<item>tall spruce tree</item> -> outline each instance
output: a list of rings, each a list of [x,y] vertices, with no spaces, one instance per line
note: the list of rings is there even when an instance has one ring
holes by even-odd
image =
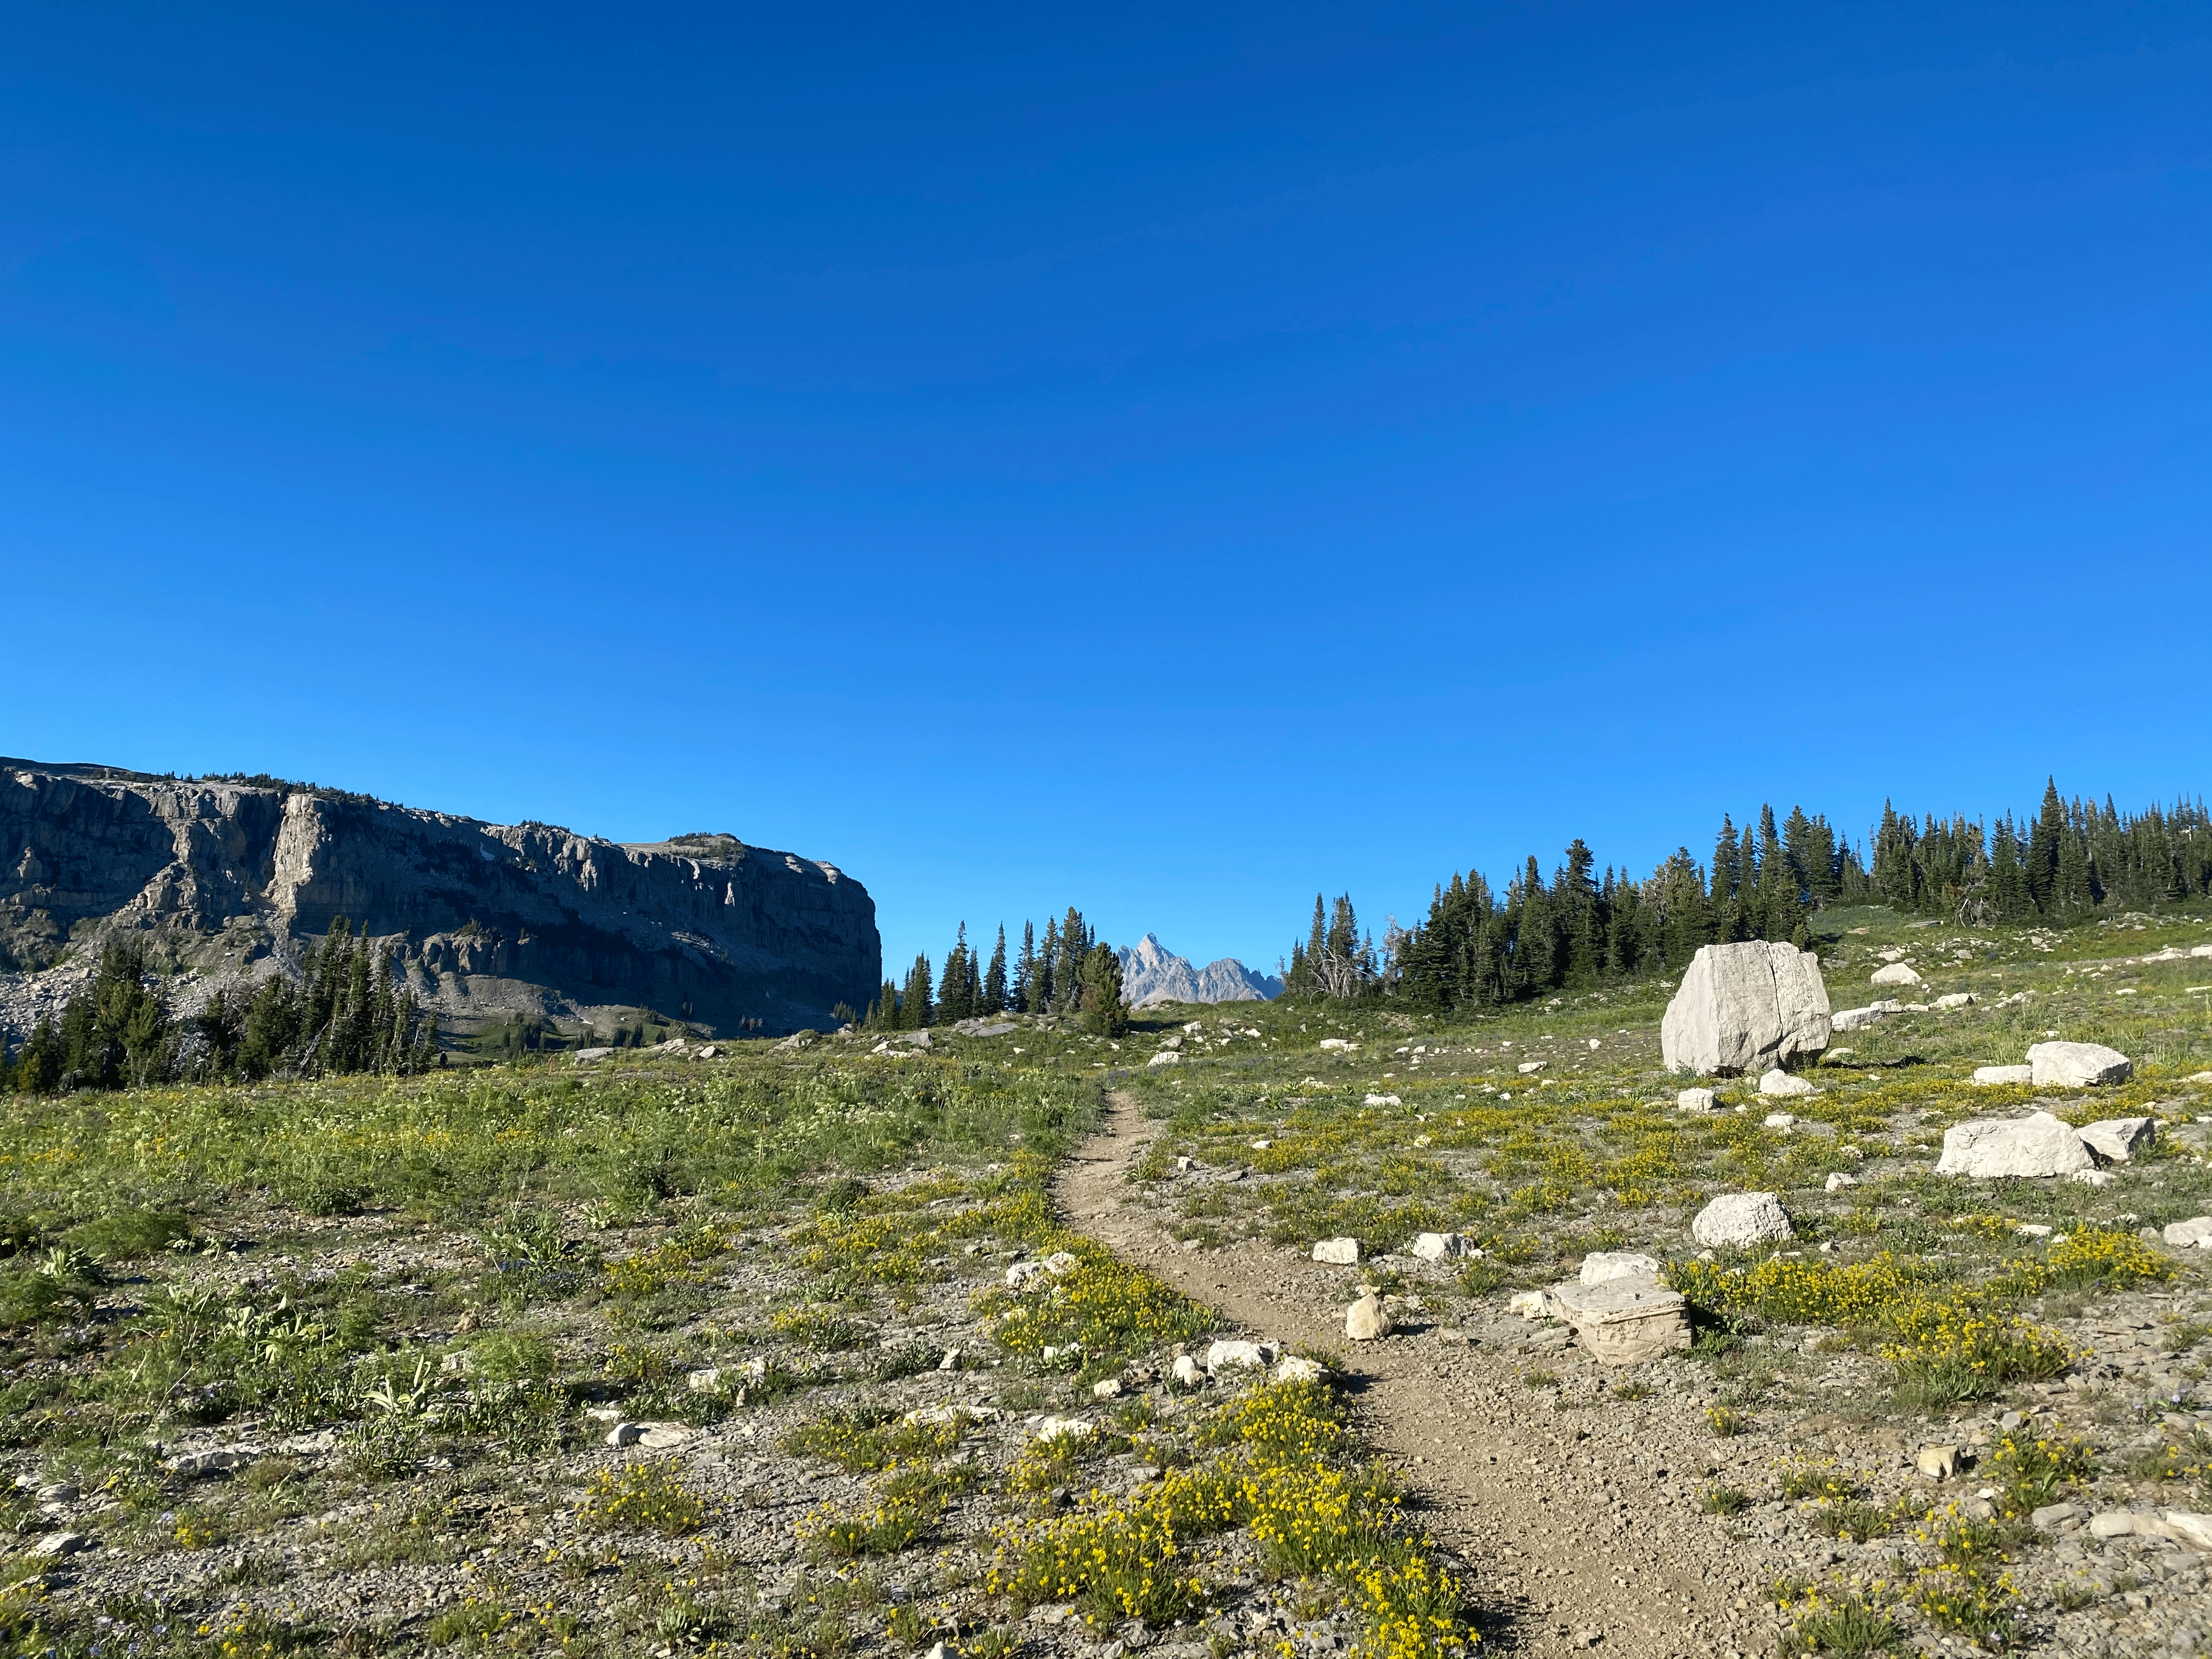
[[[995,945],[984,976],[979,1013],[995,1016],[1007,1009],[1009,992],[1006,939],[1005,926],[1002,922],[998,927]]]

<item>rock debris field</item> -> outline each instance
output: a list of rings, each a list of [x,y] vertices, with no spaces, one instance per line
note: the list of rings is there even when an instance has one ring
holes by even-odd
[[[898,1043],[862,1035],[569,1057],[435,1077],[11,1100],[0,1183],[7,1487],[0,1630],[22,1649],[69,1653],[516,1652],[1200,1656],[1857,1652],[2199,1653],[2212,1633],[2212,1400],[2199,1400],[2212,1332],[2211,1033],[2203,1022],[2206,921],[2130,916],[2057,933],[1922,926],[1869,910],[1823,914],[1818,957],[1769,968],[1767,1006],[1723,963],[1704,974],[1738,1005],[1674,1022],[1712,1071],[1668,1068],[1661,1026],[1682,975],[1455,1018],[1365,1003],[1149,1011],[1116,1041],[1026,1015]],[[1833,1012],[1859,986],[1917,1000]]]

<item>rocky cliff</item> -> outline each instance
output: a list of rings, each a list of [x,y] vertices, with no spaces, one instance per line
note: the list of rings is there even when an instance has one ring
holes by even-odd
[[[160,778],[100,767],[0,760],[0,1022],[18,1037],[38,1012],[58,1007],[111,936],[136,937],[172,978],[172,1001],[187,1012],[219,986],[288,969],[337,916],[387,942],[417,994],[452,1022],[520,1014],[603,1031],[641,1008],[689,1019],[711,1034],[830,1027],[835,1003],[863,1007],[881,982],[880,942],[870,895],[833,866],[703,833],[653,844],[618,844],[538,823],[507,827],[294,784]]]
[[[1281,981],[1250,969],[1236,958],[1222,958],[1199,969],[1185,958],[1167,951],[1153,934],[1146,933],[1136,946],[1124,947],[1117,952],[1122,969],[1125,1000],[1133,1006],[1167,1002],[1207,1003],[1273,999],[1282,993]]]

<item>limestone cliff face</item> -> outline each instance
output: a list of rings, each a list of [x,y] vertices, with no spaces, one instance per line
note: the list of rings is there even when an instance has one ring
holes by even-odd
[[[452,1018],[523,1012],[604,1025],[623,1010],[647,1007],[726,1035],[750,1018],[771,1032],[829,1024],[834,1003],[864,1007],[881,982],[880,941],[866,890],[832,866],[711,834],[626,846],[542,824],[504,826],[299,787],[162,779],[98,767],[0,760],[0,1022],[19,1036],[36,1013],[64,999],[106,938],[129,933],[178,974],[177,999],[189,1007],[219,985],[284,969],[340,915],[390,944],[419,994]]]

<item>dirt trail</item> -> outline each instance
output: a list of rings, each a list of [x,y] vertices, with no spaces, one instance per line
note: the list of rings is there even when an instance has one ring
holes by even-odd
[[[1487,1625],[1486,1646],[1539,1655],[1601,1647],[1622,1655],[1711,1656],[1765,1650],[1771,1638],[1756,1613],[1733,1606],[1752,1586],[1733,1583],[1708,1519],[1650,1501],[1655,1479],[1698,1473],[1656,1468],[1630,1448],[1610,1445],[1517,1381],[1518,1366],[1489,1345],[1449,1346],[1431,1333],[1356,1346],[1345,1339],[1341,1315],[1346,1272],[1255,1243],[1195,1253],[1184,1251],[1134,1200],[1125,1176],[1158,1132],[1127,1095],[1114,1094],[1102,1130],[1075,1150],[1055,1182],[1054,1197],[1066,1220],[1259,1334],[1340,1354],[1366,1440],[1383,1452],[1419,1498],[1429,1529],[1466,1561]]]

